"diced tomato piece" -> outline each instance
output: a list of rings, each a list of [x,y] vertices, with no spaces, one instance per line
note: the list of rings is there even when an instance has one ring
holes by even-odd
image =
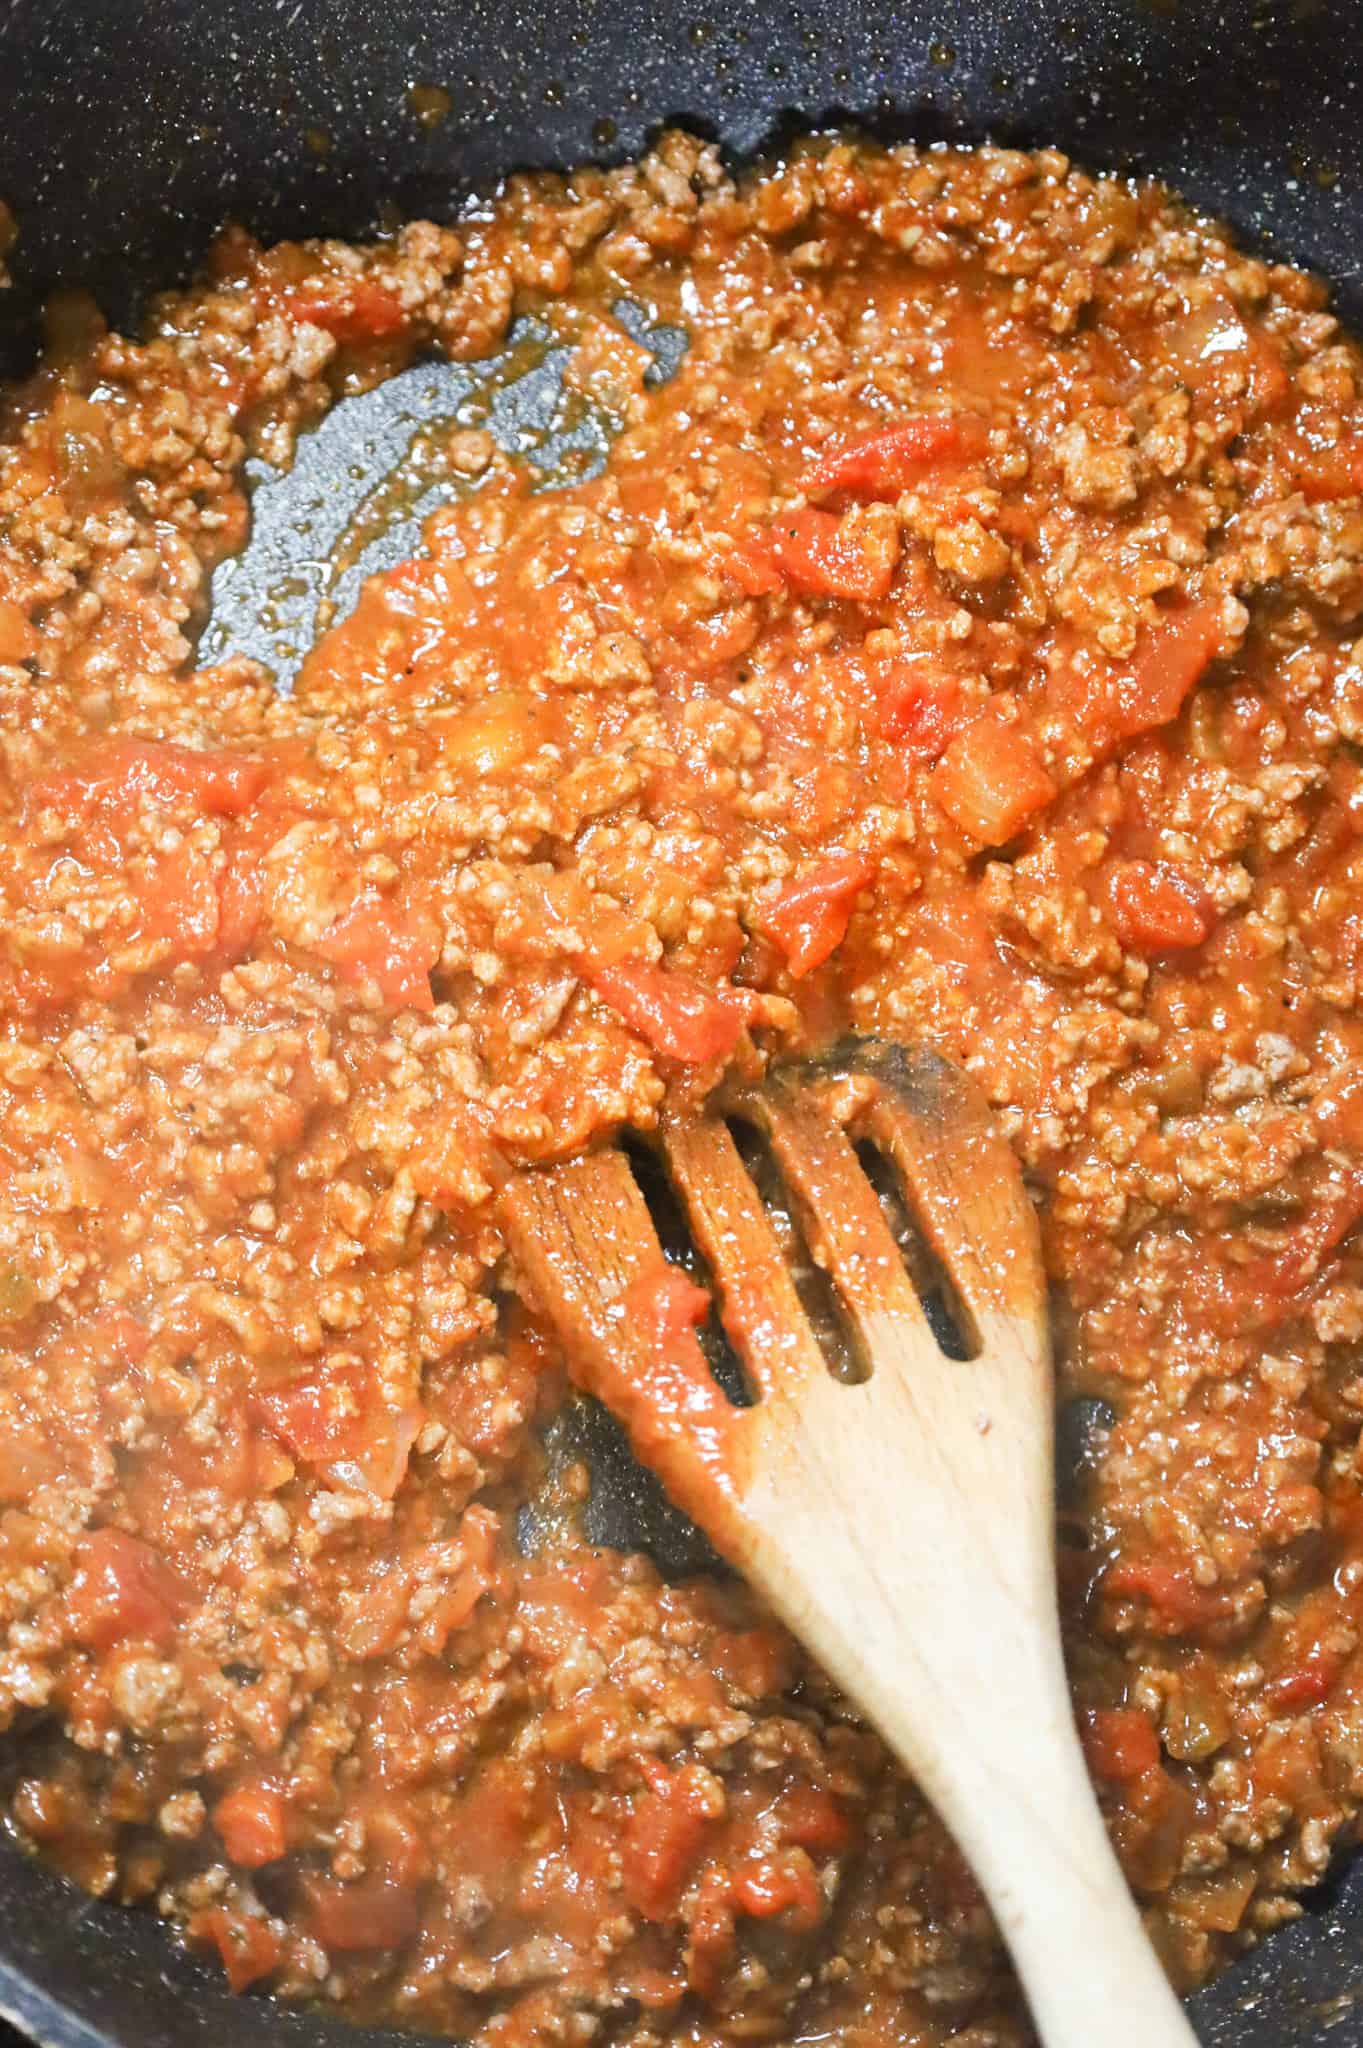
[[[146,1325],[135,1316],[123,1310],[109,1309],[97,1312],[86,1320],[82,1327],[82,1337],[90,1352],[102,1361],[111,1358],[122,1364],[136,1365],[144,1359],[151,1345],[151,1334]]]
[[[1124,665],[1105,665],[1092,674],[1056,677],[1049,692],[1057,707],[1071,716],[1100,754],[1109,752],[1122,742],[1173,720],[1214,656],[1220,637],[1219,613],[1214,605],[1182,602],[1171,605],[1156,624],[1142,632],[1133,658]]]
[[[846,934],[857,895],[871,883],[876,873],[876,864],[864,855],[841,851],[808,866],[761,908],[761,926],[782,950],[793,978],[802,979],[836,952]]]
[[[0,1426],[0,1503],[17,1503],[25,1500],[40,1487],[50,1484],[61,1472],[60,1456],[44,1439],[44,1435],[36,1424],[25,1427],[15,1424]]]
[[[360,1661],[388,1655],[396,1648],[408,1624],[412,1589],[411,1573],[405,1565],[400,1564],[369,1578],[342,1607],[335,1630],[336,1642],[347,1657]]]
[[[733,1952],[736,1920],[730,1871],[723,1864],[714,1864],[702,1876],[690,1918],[690,1954],[688,1976],[691,1987],[703,1997],[712,1998],[718,1987],[724,1967]]]
[[[871,602],[884,598],[892,585],[901,544],[890,513],[879,517],[873,512],[850,511],[838,516],[811,506],[781,516],[763,537],[771,559],[789,581],[808,594]]]
[[[288,318],[321,327],[340,342],[353,344],[390,338],[405,327],[408,317],[395,293],[374,280],[361,277],[320,276],[285,293],[282,302]]]
[[[1119,690],[1117,706],[1119,737],[1133,736],[1173,720],[1208,665],[1220,639],[1219,612],[1213,605],[1180,604],[1170,607],[1158,624],[1145,632]]]
[[[420,1893],[416,1887],[373,1875],[352,1883],[312,1877],[306,1884],[310,1933],[331,1953],[353,1953],[400,1948],[418,1933],[422,1919]]]
[[[1227,1594],[1219,1588],[1199,1586],[1188,1566],[1167,1564],[1152,1560],[1120,1560],[1108,1568],[1101,1582],[1102,1593],[1110,1597],[1140,1598],[1148,1604],[1153,1619],[1161,1622],[1168,1633],[1182,1633],[1222,1618],[1227,1609]]]
[[[793,1927],[806,1930],[817,1925],[823,1914],[824,1901],[815,1872],[807,1855],[798,1850],[776,1855],[761,1854],[748,1858],[734,1873],[730,1894],[736,1907],[748,1917],[766,1919],[789,1913]]]
[[[297,1456],[314,1463],[326,1460],[353,1444],[378,1401],[371,1375],[361,1367],[346,1364],[252,1397],[251,1407]]]
[[[264,892],[258,860],[247,855],[235,858],[230,855],[219,880],[219,908],[218,949],[234,962],[246,951],[259,926],[264,904]]]
[[[30,816],[39,809],[51,809],[75,819],[98,807],[133,808],[143,802],[169,807],[186,802],[202,815],[239,816],[255,802],[271,777],[269,763],[257,757],[221,751],[199,751],[175,743],[127,740],[107,746],[84,765],[36,782],[26,791],[25,814]]]
[[[13,599],[0,598],[0,663],[17,664],[30,659],[38,652],[38,636],[23,608]]]
[[[585,969],[584,977],[592,988],[627,1024],[664,1056],[683,1064],[700,1064],[729,1055],[738,1043],[744,1024],[739,1006],[686,973],[638,961],[624,961]]]
[[[647,1348],[659,1354],[674,1350],[677,1337],[689,1334],[706,1321],[712,1301],[706,1290],[698,1285],[678,1266],[665,1261],[630,1290],[630,1313],[639,1318]]]
[[[1326,1810],[1336,1795],[1333,1771],[1327,1784],[1325,1776],[1325,1753],[1322,1744],[1292,1727],[1270,1730],[1256,1746],[1249,1760],[1252,1796],[1280,1799],[1291,1809],[1304,1814]]]
[[[986,712],[952,740],[929,778],[934,795],[948,817],[966,833],[986,845],[999,845],[1012,837],[1031,816],[1054,798],[1057,789],[1044,767],[1037,744],[1022,725],[1005,717],[997,697]]]
[[[639,1274],[623,1295],[624,1322],[634,1338],[615,1369],[602,1372],[598,1365],[585,1382],[627,1426],[636,1455],[656,1470],[683,1505],[689,1505],[699,1471],[704,1477],[703,1513],[713,1507],[716,1490],[729,1494],[733,1485],[730,1450],[733,1407],[712,1376],[696,1333],[711,1307],[708,1295],[675,1266],[661,1259]]]
[[[1312,502],[1328,501],[1363,493],[1363,439],[1356,434],[1347,436],[1328,446],[1301,445],[1293,465],[1297,483],[1303,494]]]
[[[1262,416],[1277,411],[1291,390],[1291,378],[1282,356],[1280,345],[1261,328],[1251,330],[1249,352],[1249,372],[1250,376],[1249,403],[1251,414]]]
[[[1088,1716],[1082,1732],[1086,1756],[1092,1773],[1106,1782],[1121,1783],[1137,1779],[1161,1764],[1161,1750],[1158,1735],[1149,1717],[1136,1709],[1098,1709]]]
[[[245,953],[259,925],[264,905],[265,858],[271,848],[298,822],[298,813],[266,806],[224,833],[222,843],[225,860],[218,877],[219,911],[217,951],[233,961]]]
[[[425,1410],[414,1403],[399,1409],[384,1408],[379,1416],[372,1418],[360,1441],[333,1459],[327,1468],[331,1477],[340,1483],[383,1499],[393,1499],[405,1478],[412,1449],[426,1422]]]
[[[1208,897],[1192,878],[1167,865],[1138,860],[1119,861],[1109,877],[1108,888],[1117,934],[1124,947],[1142,953],[1190,950],[1203,944],[1213,928],[1214,914]]]
[[[418,1636],[421,1646],[436,1655],[441,1653],[449,1636],[463,1627],[470,1620],[484,1596],[492,1588],[489,1579],[480,1568],[470,1567],[450,1582],[450,1590],[441,1596],[422,1623]]]
[[[74,1557],[76,1571],[66,1598],[66,1612],[76,1639],[100,1654],[122,1642],[145,1639],[165,1648],[174,1638],[178,1625],[194,1604],[184,1582],[163,1557],[148,1544],[114,1526],[92,1532],[77,1545]]]
[[[139,910],[139,937],[168,940],[179,957],[192,958],[213,951],[218,941],[221,915],[218,881],[207,861],[192,854],[159,859],[140,880],[136,891]]]
[[[1332,1651],[1316,1646],[1296,1667],[1281,1674],[1265,1687],[1263,1696],[1274,1712],[1295,1713],[1323,1703],[1336,1685],[1348,1660],[1347,1653]]]
[[[266,1921],[222,1908],[212,1908],[195,1914],[189,1921],[187,1931],[192,1941],[215,1947],[220,1955],[231,1989],[239,1994],[274,1971],[282,1957],[282,1943]]]
[[[379,1865],[390,1881],[409,1887],[419,1886],[430,1874],[433,1860],[431,1845],[426,1832],[427,1822],[419,1807],[396,1797],[377,1801],[365,1814],[366,1847],[371,1859]]]
[[[247,1780],[229,1792],[213,1807],[212,1820],[230,1860],[243,1868],[257,1869],[279,1860],[287,1853],[286,1812],[283,1798],[275,1786],[256,1780]]]
[[[782,1794],[776,1807],[782,1839],[789,1844],[834,1854],[844,1851],[851,1838],[851,1825],[843,1806],[831,1793],[814,1786],[793,1786]]]
[[[940,757],[961,721],[961,687],[955,677],[935,663],[912,659],[903,662],[879,664],[869,671],[876,698],[876,722],[882,738],[896,743],[901,754],[911,760],[933,761]]]
[[[1317,1263],[1341,1244],[1352,1232],[1363,1216],[1363,1175],[1354,1172],[1348,1174],[1313,1206],[1309,1234],[1312,1253]]]
[[[424,1411],[414,1403],[395,1409],[383,1402],[373,1372],[359,1361],[346,1361],[267,1393],[255,1394],[251,1404],[256,1415],[299,1459],[327,1467],[338,1482],[387,1500],[395,1495],[405,1475],[410,1451],[426,1420]]]
[[[674,1910],[693,1873],[702,1847],[713,1825],[702,1782],[694,1765],[675,1770],[649,1757],[639,1764],[648,1784],[634,1801],[621,1840],[622,1871],[626,1896],[637,1911],[649,1920],[665,1920]]]
[[[792,1681],[791,1651],[788,1639],[773,1627],[755,1627],[734,1632],[725,1631],[711,1636],[708,1654],[711,1666],[728,1686],[748,1700],[758,1700],[787,1690]]]
[[[783,587],[784,580],[761,536],[750,535],[718,558],[717,566],[733,580],[746,595],[756,597],[772,594]]]
[[[1281,1248],[1241,1267],[1240,1274],[1271,1294],[1286,1298],[1299,1293],[1320,1271],[1325,1261],[1363,1218],[1363,1175],[1349,1172],[1342,1180],[1331,1182],[1313,1201],[1305,1217],[1289,1234]]]
[[[440,956],[441,938],[434,920],[406,910],[391,897],[369,894],[357,898],[315,945],[315,950],[354,983],[372,979],[389,1007],[429,1011],[435,1006],[429,977]]]
[[[973,414],[925,414],[883,429],[822,455],[799,479],[798,488],[808,493],[842,488],[862,497],[894,497],[928,473],[977,461],[988,445],[987,424]]]

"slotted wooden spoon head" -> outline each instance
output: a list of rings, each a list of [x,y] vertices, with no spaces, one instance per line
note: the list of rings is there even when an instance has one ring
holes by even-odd
[[[858,1041],[816,1064],[785,1070],[717,1112],[665,1124],[660,1149],[710,1286],[708,1296],[665,1258],[648,1205],[624,1153],[611,1148],[513,1182],[503,1201],[509,1243],[527,1291],[560,1334],[574,1377],[623,1421],[637,1455],[878,1723],[901,1685],[903,1650],[870,1641],[885,1604],[860,1597],[894,1559],[896,1637],[911,1611],[915,1633],[948,1627],[959,1615],[959,1572],[942,1566],[969,1553],[983,1578],[1010,1658],[1036,1662],[1033,1617],[1052,1608],[1052,1410],[1043,1282],[1036,1225],[1014,1158],[968,1079],[938,1056]],[[858,1154],[872,1147],[953,1295],[968,1358],[948,1356],[932,1327],[894,1228]],[[850,1379],[816,1336],[797,1281],[801,1259],[828,1277],[857,1374]],[[753,1394],[752,1406],[735,1406],[714,1379],[695,1325],[712,1306]],[[948,1715],[955,1678],[923,1672],[917,1688]],[[761,1192],[734,1134],[737,1126],[766,1154]],[[932,1777],[932,1758],[915,1752],[918,1775]]]
[[[975,1866],[1025,1979],[1038,2025],[1051,2048],[1160,2048],[1193,2040],[1143,1936],[1105,1837],[1078,1750],[1060,1651],[1054,1596],[1051,1379],[1039,1235],[1016,1162],[967,1077],[936,1055],[860,1040],[703,1115],[665,1123],[659,1146],[709,1288],[667,1262],[647,1203],[624,1152],[612,1148],[512,1181],[503,1198],[504,1230],[524,1288],[561,1337],[573,1376],[623,1421],[636,1452],[874,1723],[934,1801]],[[712,1307],[747,1380],[752,1405],[735,1405],[713,1376],[696,1327]],[[940,1342],[905,1257],[907,1235],[954,1304],[957,1343]],[[828,1278],[845,1342],[834,1349],[816,1336],[802,1265]]]
[[[621,1417],[636,1449],[732,1562],[751,1572],[758,1501],[769,1511],[802,1430],[837,1423],[828,1451],[854,1461],[846,1476],[855,1500],[865,1438],[894,1441],[902,1478],[937,1457],[964,1420],[971,1472],[1005,1466],[1012,1498],[1049,1518],[1051,1429],[1044,1286],[1035,1221],[1015,1160],[968,1079],[935,1054],[861,1041],[848,1042],[822,1061],[784,1071],[715,1112],[665,1124],[660,1149],[713,1295],[714,1311],[750,1385],[754,1406],[736,1407],[714,1381],[693,1324],[707,1304],[666,1260],[645,1197],[623,1152],[612,1149],[512,1181],[502,1203],[509,1244],[528,1293],[562,1336],[574,1376]],[[910,1272],[895,1210],[908,1214],[922,1255],[945,1282],[970,1361],[946,1357]],[[801,1261],[827,1276],[859,1374],[853,1386],[822,1347],[797,1283]],[[755,1138],[765,1157],[761,1190],[735,1137],[736,1125]],[[895,1192],[888,1206],[862,1164],[870,1148]]]

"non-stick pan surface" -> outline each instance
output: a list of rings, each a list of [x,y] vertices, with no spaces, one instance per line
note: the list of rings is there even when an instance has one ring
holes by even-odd
[[[1325,273],[1344,316],[1363,326],[1363,5],[1353,0],[810,0],[581,0],[548,14],[511,0],[0,0],[0,192],[21,220],[15,291],[0,295],[0,366],[21,369],[35,347],[37,306],[54,284],[84,284],[117,322],[133,320],[147,291],[185,275],[228,215],[264,234],[365,231],[388,213],[445,215],[512,168],[632,155],[663,120],[681,117],[741,156],[770,146],[797,125],[855,120],[882,134],[1056,143],[1093,167],[1155,172],[1272,252]],[[391,2039],[227,1995],[215,1970],[174,1953],[153,1918],[97,1905],[0,1846],[0,2009],[48,2048],[354,2048]],[[1363,1860],[1337,1874],[1306,1912],[1193,2004],[1207,2048],[1363,2048]],[[628,1541],[638,1532],[641,1492],[629,1468],[607,1461],[599,1506],[602,1539]],[[442,87],[450,109],[434,126],[418,120],[411,86]]]

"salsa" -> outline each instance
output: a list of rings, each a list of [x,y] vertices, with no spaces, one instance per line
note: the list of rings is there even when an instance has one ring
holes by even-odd
[[[1055,1292],[1059,1395],[1099,1420],[1057,1523],[1075,1707],[1116,1846],[1170,1972],[1188,1987],[1295,1912],[1363,1806],[1363,1238],[1363,360],[1309,277],[1249,256],[1159,186],[1088,177],[1055,151],[881,148],[823,136],[735,182],[712,147],[674,131],[637,165],[518,179],[451,227],[415,222],[370,247],[221,238],[203,278],[160,302],[140,340],[67,303],[40,369],[6,399],[0,448],[0,1705],[8,1829],[95,1894],[154,1906],[237,1987],[510,2048],[838,2038],[864,2048],[1022,2048],[1032,2036],[996,1932],[962,1858],[912,1785],[742,1584],[588,1543],[581,1467],[557,1474],[547,1537],[527,1552],[520,1514],[546,1487],[541,1427],[571,1396],[571,1367],[520,1296],[494,1220],[510,1172],[571,1155],[851,1029],[931,1045],[970,1068],[1028,1173]],[[543,321],[618,431],[601,474],[549,490],[477,428],[450,434],[450,491],[416,558],[377,576],[311,651],[291,695],[242,655],[195,667],[210,571],[246,538],[245,455],[279,461],[332,403],[432,351],[487,356],[519,313]],[[701,1305],[681,1280],[637,1311],[689,1373]],[[626,299],[688,340],[665,382],[619,318]]]

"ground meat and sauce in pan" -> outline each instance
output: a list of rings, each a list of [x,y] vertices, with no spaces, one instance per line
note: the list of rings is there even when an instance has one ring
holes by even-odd
[[[663,1581],[642,1557],[590,1548],[580,1530],[581,1471],[561,1472],[550,1539],[527,1557],[516,1520],[542,1479],[541,1425],[568,1398],[565,1365],[517,1297],[493,1220],[498,1182],[519,1164],[557,1158],[849,1026],[941,1047],[980,1081],[1029,1173],[1055,1287],[1062,1399],[1089,1399],[1090,1477],[1062,1506],[1060,1559],[1077,1708],[1119,1853],[1171,1972],[1186,1986],[1294,1911],[1363,1803],[1363,1373],[1363,500],[1363,361],[1307,277],[1248,257],[1157,188],[1086,177],[1055,152],[875,150],[826,139],[735,185],[710,147],[672,133],[637,167],[519,180],[452,229],[417,222],[371,248],[221,239],[203,282],[161,302],[141,342],[109,334],[79,301],[58,310],[43,368],[9,399],[0,464],[0,1704],[13,1834],[106,1898],[150,1902],[247,1986],[499,2044],[802,2041],[1016,2048],[1030,2037],[996,1934],[961,1856],[876,1742],[734,1580]],[[309,656],[292,696],[243,657],[195,670],[209,571],[246,537],[245,453],[278,460],[332,402],[428,352],[484,356],[527,311],[573,349],[568,376],[620,429],[601,475],[549,491],[476,428],[448,440],[449,493],[420,557],[376,578]],[[681,367],[661,383],[617,314],[622,299],[686,333]]]

